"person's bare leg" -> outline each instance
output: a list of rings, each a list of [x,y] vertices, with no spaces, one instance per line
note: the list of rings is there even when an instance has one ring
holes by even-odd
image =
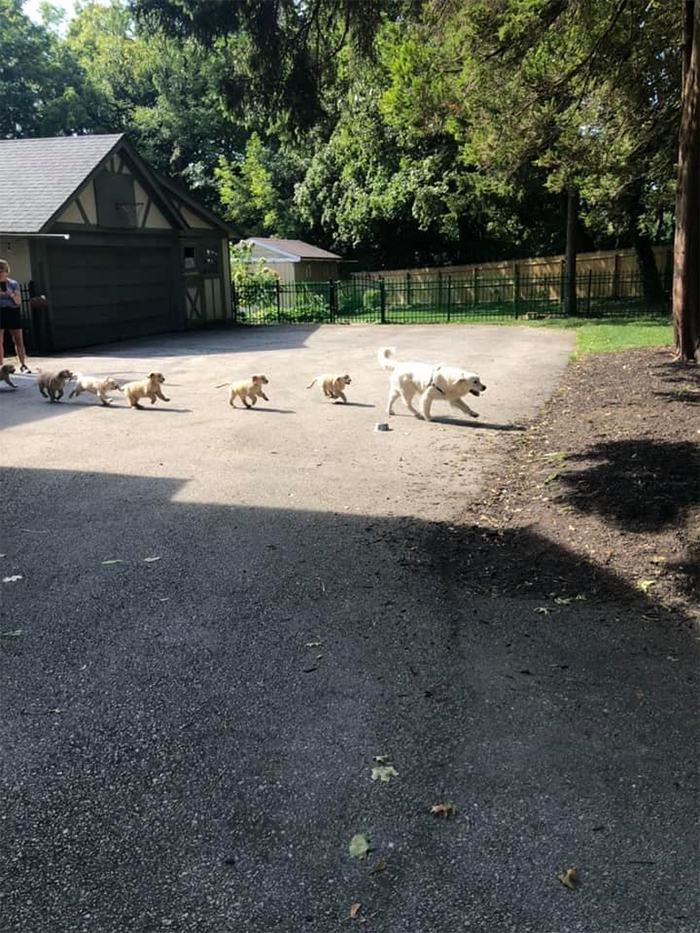
[[[19,361],[21,366],[26,366],[26,356],[23,338],[23,332],[20,328],[11,330],[11,334]]]

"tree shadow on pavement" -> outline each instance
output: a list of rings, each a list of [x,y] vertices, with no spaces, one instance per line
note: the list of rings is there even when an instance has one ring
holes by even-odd
[[[357,901],[376,931],[450,933],[460,929],[529,931],[591,929],[629,933],[695,929],[697,642],[684,615],[663,613],[604,570],[529,530],[488,532],[408,519],[178,501],[182,480],[64,471],[6,470],[3,487],[3,574],[23,577],[3,586],[0,650],[4,674],[0,779],[8,818],[1,836],[4,931],[81,930],[85,916],[102,933],[130,930],[217,933],[224,928],[264,931],[333,930]],[[349,838],[362,831],[371,838],[372,856],[364,862],[349,857]],[[556,878],[572,864],[582,873],[583,889],[574,896]],[[386,785],[370,778],[379,755],[399,774]],[[441,822],[428,812],[435,803],[453,804],[457,818]]]

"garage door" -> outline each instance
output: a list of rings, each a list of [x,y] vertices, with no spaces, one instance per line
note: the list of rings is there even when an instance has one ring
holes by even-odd
[[[47,247],[50,281],[50,300],[56,350],[65,349],[180,329],[180,317],[174,297],[173,250],[170,237],[146,238],[125,246],[123,240],[110,243],[108,237],[101,245],[81,245],[77,237],[72,237],[70,242],[52,242]]]

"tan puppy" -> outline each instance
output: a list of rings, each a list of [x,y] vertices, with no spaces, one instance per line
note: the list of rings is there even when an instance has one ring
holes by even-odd
[[[243,402],[246,408],[250,408],[256,404],[258,396],[267,401],[269,400],[262,387],[270,383],[265,375],[259,374],[257,375],[252,375],[249,380],[240,380],[229,384],[228,399],[230,407],[236,407],[234,401],[236,397],[240,398]],[[224,383],[217,386],[218,389],[227,383]],[[247,402],[250,398],[252,405]]]
[[[72,372],[66,368],[56,373],[39,371],[36,381],[37,386],[42,396],[49,399],[52,402],[58,402],[62,398],[64,387],[66,382],[74,378]]]
[[[114,391],[123,391],[121,387],[114,378],[108,377],[102,380],[87,376],[77,375],[75,388],[69,393],[69,399],[78,396],[83,392],[89,392],[98,397],[103,405],[107,406],[112,403],[113,399],[109,397],[107,393]]]
[[[132,408],[140,409],[143,407],[138,404],[140,398],[149,398],[153,405],[158,397],[165,402],[170,401],[170,399],[164,396],[159,386],[166,381],[162,373],[158,372],[152,372],[145,380],[138,382],[136,381],[125,384],[122,388]]]
[[[10,380],[10,375],[16,372],[16,367],[12,364],[3,364],[0,368],[0,380],[4,382],[14,389],[18,387]]]
[[[347,404],[347,399],[343,391],[345,387],[351,384],[351,378],[348,374],[340,375],[324,374],[315,377],[312,381],[306,388],[311,388],[314,384],[318,383],[322,390],[324,396],[335,400],[340,399]]]

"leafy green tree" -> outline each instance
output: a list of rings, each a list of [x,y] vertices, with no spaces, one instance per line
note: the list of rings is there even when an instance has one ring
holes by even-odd
[[[5,39],[0,63],[0,97],[3,107],[1,136],[5,138],[51,136],[90,131],[99,131],[104,128],[98,117],[97,95],[93,92],[77,62],[52,28],[56,23],[56,14],[48,10],[48,25],[37,25],[23,13],[21,0],[0,0],[0,20]]]

